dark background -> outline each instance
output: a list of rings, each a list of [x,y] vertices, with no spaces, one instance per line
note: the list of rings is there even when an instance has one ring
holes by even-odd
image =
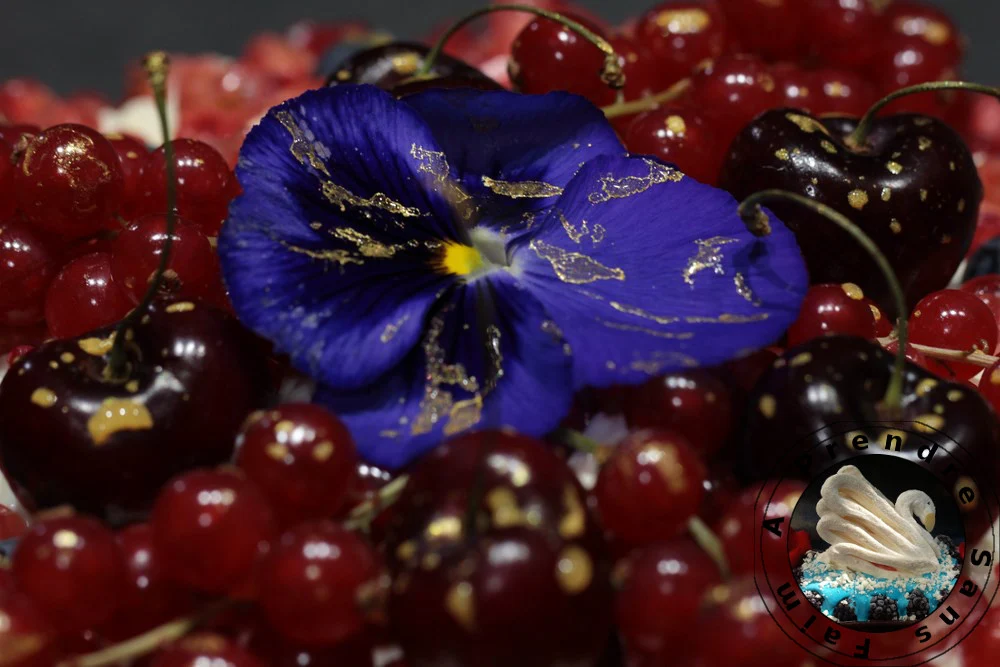
[[[237,55],[247,38],[256,31],[281,30],[298,19],[364,19],[401,36],[420,36],[437,23],[483,5],[482,0],[247,0],[240,2],[216,0],[0,0],[0,80],[17,76],[36,77],[64,93],[79,89],[98,89],[117,96],[121,91],[123,65],[154,48],[190,52],[213,51]],[[929,0],[952,14],[970,40],[965,77],[985,83],[1000,83],[998,29],[1000,25],[1000,0]],[[596,11],[616,23],[655,4],[657,0],[578,0],[579,4]]]

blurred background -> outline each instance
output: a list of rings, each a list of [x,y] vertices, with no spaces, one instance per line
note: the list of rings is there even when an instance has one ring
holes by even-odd
[[[238,2],[203,0],[101,0],[97,2],[44,2],[28,0],[4,0],[2,13],[5,30],[0,45],[0,80],[16,77],[35,77],[63,93],[92,88],[113,96],[122,94],[124,64],[155,48],[189,52],[216,51],[237,56],[250,36],[259,31],[280,31],[299,19],[359,19],[403,37],[420,37],[442,22],[484,5],[481,0],[245,0]],[[986,83],[1000,83],[1000,45],[996,35],[1000,20],[1000,3],[996,0],[927,0],[952,14],[969,39],[966,78]],[[579,4],[617,24],[655,4],[655,0],[578,0]]]

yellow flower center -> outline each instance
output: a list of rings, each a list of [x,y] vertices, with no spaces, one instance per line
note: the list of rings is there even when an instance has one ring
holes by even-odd
[[[440,266],[444,272],[455,275],[465,276],[481,270],[487,266],[479,249],[459,243],[450,241],[445,244],[440,262]]]

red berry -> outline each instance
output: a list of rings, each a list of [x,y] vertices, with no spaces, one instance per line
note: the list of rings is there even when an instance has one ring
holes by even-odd
[[[42,229],[70,238],[79,238],[114,225],[114,215],[122,209],[124,181],[117,153],[109,141],[93,129],[78,125],[59,125],[46,129],[29,142],[14,177],[17,205],[29,222]]]
[[[812,31],[804,26],[803,3],[799,0],[721,0],[720,3],[730,30],[729,39],[738,43],[746,51],[770,60],[796,60],[803,53],[805,44]]]
[[[907,342],[905,354],[907,360],[924,368],[928,368],[928,359],[924,354]],[[887,351],[895,355],[898,352],[899,344],[898,340],[893,340],[884,346]]]
[[[27,119],[36,119],[44,115],[48,108],[56,103],[58,99],[54,92],[42,83],[29,79],[12,79],[0,84],[0,114],[15,123],[23,123]]]
[[[858,336],[869,339],[875,338],[876,332],[874,315],[869,305],[865,302],[862,290],[851,282],[841,285],[833,284],[815,285],[809,288],[803,301],[798,318],[788,331],[788,346],[793,347],[805,342],[824,335],[838,334]]]
[[[22,124],[14,124],[8,125],[0,124],[0,141],[5,141],[9,146],[14,147],[18,144],[23,135],[30,135],[29,139],[41,132],[41,128],[36,125]]]
[[[730,391],[723,382],[705,370],[674,372],[652,380],[634,391],[626,407],[626,415],[630,426],[634,428],[661,428],[670,430],[682,436],[703,456],[714,454],[723,446],[732,428],[733,411]]]
[[[36,603],[51,623],[64,633],[78,632],[101,625],[113,615],[120,601],[125,582],[125,561],[112,532],[94,519],[80,516],[70,516],[35,522],[19,543],[14,555],[12,567],[18,588]]]
[[[204,633],[200,633],[181,638],[155,654],[148,667],[266,667],[257,658],[228,639],[220,635]]]
[[[224,593],[250,580],[260,557],[265,554],[277,532],[272,512],[262,494],[241,474],[227,470],[196,470],[176,478],[162,488],[153,508],[150,522],[153,532],[155,546],[163,558],[163,565],[172,580],[197,590],[212,593]]]
[[[878,93],[885,95],[900,88],[930,81],[955,79],[961,58],[949,49],[936,47],[920,36],[892,35],[882,42],[879,50],[873,58],[869,68],[874,74]],[[945,114],[957,94],[953,92],[925,93],[908,96],[885,107],[884,113],[895,113],[906,111],[941,116]]]
[[[46,290],[58,270],[57,258],[51,249],[27,223],[15,218],[0,225],[0,323],[9,325],[22,326],[40,323],[44,318],[44,303]]]
[[[117,153],[123,177],[124,188],[121,214],[126,220],[130,220],[135,216],[141,178],[148,151],[144,143],[135,137],[120,135],[107,135],[107,138]]]
[[[870,0],[805,0],[803,9],[805,20],[809,26],[809,47],[821,62],[831,66],[855,68],[863,66],[873,55],[886,31],[884,8],[881,3]]]
[[[18,345],[10,350],[7,355],[7,361],[8,367],[14,364],[18,359],[34,349],[35,346],[31,345]]]
[[[56,632],[45,619],[36,604],[24,594],[10,590],[0,590],[0,618],[5,619],[0,625],[0,662],[4,667],[52,667],[56,662],[54,643],[57,637]]]
[[[790,516],[806,485],[798,480],[783,480],[776,487],[774,482],[759,484],[747,489],[738,496],[714,526],[715,532],[722,542],[731,569],[734,574],[753,574],[755,559],[759,560],[760,556],[755,554],[754,531],[758,532],[762,541],[761,548],[767,555],[768,563],[780,553],[788,563],[787,553],[788,549],[787,536],[779,537],[770,532],[761,530],[762,523],[766,517]]]
[[[13,215],[16,209],[16,204],[14,198],[14,172],[15,168],[9,159],[13,151],[13,145],[0,137],[0,223],[4,222]]]
[[[961,285],[960,290],[973,294],[989,307],[1000,327],[1000,275],[996,274],[989,274],[974,278]]]
[[[725,47],[727,30],[724,17],[716,0],[668,0],[650,9],[640,18],[635,30],[636,38],[647,45],[656,57],[661,73],[668,85],[690,75],[695,66],[705,60],[721,56]]]
[[[27,531],[27,523],[22,515],[5,505],[0,505],[0,541],[12,539],[21,537]]]
[[[763,62],[752,56],[740,54],[736,55],[725,55],[700,67],[692,78],[692,96],[694,104],[703,109],[709,109],[716,118],[714,122],[718,141],[727,148],[735,136],[755,117],[761,112],[780,105],[781,99],[774,79]]]
[[[381,570],[375,553],[367,543],[355,534],[329,521],[317,521],[300,525],[281,536],[262,566],[260,582],[260,605],[270,624],[289,641],[306,645],[332,645],[358,633],[364,625],[364,604],[378,593]]]
[[[168,267],[160,288],[161,295],[176,299],[201,299],[214,295],[221,280],[221,272],[216,254],[205,234],[194,224],[178,219],[175,223]],[[167,216],[162,213],[145,217],[131,224],[117,236],[111,247],[111,267],[115,281],[136,305],[141,301],[161,262],[162,250],[167,238]]]
[[[600,471],[595,489],[599,512],[605,529],[620,541],[634,545],[640,545],[674,537],[686,528],[688,519],[697,512],[704,494],[705,467],[688,441],[677,433],[663,430],[645,430],[630,434],[615,450]]]
[[[670,104],[637,116],[631,123],[624,134],[624,142],[629,151],[636,154],[654,155],[665,161],[673,164],[693,178],[704,183],[716,184],[727,146],[720,143],[710,118],[690,105],[682,104]]]
[[[311,404],[283,404],[269,411],[253,413],[244,424],[237,441],[239,449],[237,463],[267,498],[286,526],[302,520],[333,517],[343,508],[356,473],[357,455],[353,440],[343,423],[323,407]]]
[[[948,289],[935,292],[925,297],[916,306],[909,320],[909,340],[917,344],[966,352],[977,350],[991,355],[996,348],[998,337],[998,327],[996,318],[987,306],[976,296],[964,291]],[[976,365],[933,359],[928,361],[928,368],[937,374],[948,379],[966,380],[977,374],[982,368]]]
[[[83,256],[66,265],[55,278],[48,290],[45,300],[45,315],[51,334],[58,338],[73,337],[118,321],[128,313],[133,306],[127,295],[112,278],[110,254],[99,252]]]
[[[780,106],[809,110],[813,109],[813,97],[819,92],[815,91],[813,73],[794,63],[777,63],[770,68],[770,72],[775,81]]]
[[[626,35],[621,34],[609,38],[609,42],[617,54],[625,77],[624,98],[629,101],[634,100],[657,93],[665,89],[674,82],[665,76],[658,60],[642,42]]]
[[[957,27],[946,13],[928,4],[906,0],[895,0],[886,8],[885,19],[889,29],[895,34],[920,38],[935,49],[940,51],[943,56],[959,63],[964,55],[961,35]]]
[[[837,114],[861,117],[877,99],[874,85],[858,74],[848,70],[825,68],[812,73],[810,91],[810,111],[816,115]]]
[[[178,139],[173,142],[176,168],[177,202],[176,210],[181,217],[200,226],[206,235],[215,236],[227,216],[229,203],[236,193],[237,184],[234,175],[222,155],[206,143],[190,139]],[[167,208],[166,165],[164,149],[160,147],[149,155],[144,166],[139,188],[138,215],[165,213]]]
[[[879,339],[890,335],[894,329],[894,323],[882,311],[874,301],[868,297],[864,297],[864,301],[868,306],[874,318],[875,330],[876,335]]]

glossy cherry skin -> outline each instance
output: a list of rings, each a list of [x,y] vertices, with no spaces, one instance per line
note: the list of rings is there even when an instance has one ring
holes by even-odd
[[[215,236],[227,216],[229,203],[237,193],[238,184],[233,173],[225,159],[217,150],[203,142],[191,139],[175,139],[173,143],[176,167],[177,199],[176,211],[182,218],[199,226],[206,235]],[[166,165],[164,148],[160,147],[147,157],[140,180],[137,215],[164,214],[167,208]]]
[[[41,128],[36,125],[24,124],[15,124],[7,125],[0,123],[0,140],[7,142],[12,147],[18,144],[23,135],[27,135],[34,136],[41,132]]]
[[[654,155],[665,161],[673,164],[693,178],[704,183],[713,184],[717,181],[718,173],[725,155],[726,147],[720,143],[713,126],[714,119],[688,104],[677,103],[666,105],[639,115],[629,124],[622,140],[631,153]]]
[[[343,84],[371,84],[388,91],[414,76],[421,68],[430,48],[423,44],[407,42],[391,42],[383,45],[363,50],[353,54],[333,69],[328,75],[326,85],[331,86]],[[440,54],[435,60],[430,73],[436,78],[453,78],[475,81],[490,80],[482,72],[468,64],[447,54]]]
[[[673,372],[652,380],[631,392],[626,407],[626,417],[631,428],[664,428],[681,435],[702,457],[707,457],[719,451],[725,443],[733,426],[733,408],[731,394],[725,383],[707,371],[692,370]]]
[[[875,81],[878,92],[884,96],[900,88],[930,81],[956,79],[961,57],[947,49],[934,46],[922,37],[893,34],[881,43],[876,55],[870,61],[869,68],[875,75]],[[886,106],[886,113],[911,112],[923,113],[939,117],[947,114],[948,107],[954,102],[957,93],[951,92],[913,94]]]
[[[829,66],[855,68],[862,67],[872,58],[887,30],[886,10],[881,2],[869,0],[805,0],[803,8],[806,22],[809,26],[809,48],[820,61]]]
[[[202,470],[191,471],[173,479],[160,491],[153,508],[150,523],[153,533],[153,543],[162,555],[164,567],[171,580],[196,590],[211,593],[224,593],[241,585],[252,577],[260,559],[266,554],[277,534],[273,513],[262,494],[237,470]]]
[[[687,539],[679,539],[659,544],[651,545],[634,553],[623,562],[625,576],[615,600],[615,619],[620,634],[628,649],[655,654],[663,652],[683,643],[684,636],[689,631],[688,620],[697,617],[704,595],[710,587],[720,584],[722,580],[717,566],[697,544]]]
[[[6,140],[0,138],[0,223],[4,222],[13,215],[16,209],[16,203],[14,197],[14,172],[15,168],[9,159],[13,151],[13,146]]]
[[[865,338],[875,338],[875,320],[872,310],[864,300],[864,294],[858,286],[851,283],[841,285],[831,284],[811,286],[803,301],[799,316],[787,332],[787,346],[794,346],[820,336],[835,334],[853,335]]]
[[[12,566],[18,589],[31,597],[51,623],[62,633],[80,632],[100,625],[112,617],[119,603],[126,581],[124,557],[115,540],[113,533],[94,519],[81,516],[70,516],[35,522],[20,541],[14,555]]]
[[[217,255],[207,237],[197,225],[178,219],[175,224],[168,266],[160,291],[163,296],[175,299],[201,299],[212,295],[221,283],[221,273]],[[115,282],[123,289],[134,304],[139,304],[148,289],[150,281],[158,270],[167,236],[167,215],[161,214],[145,217],[132,223],[119,234],[111,244],[111,267]]]
[[[765,113],[744,129],[732,144],[720,177],[720,184],[739,200],[761,190],[774,188],[792,191],[827,204],[857,224],[876,244],[894,268],[911,305],[930,292],[945,286],[959,266],[971,241],[983,190],[970,152],[957,134],[942,122],[922,116],[900,115],[879,118],[874,122],[865,152],[854,152],[841,141],[856,127],[856,121],[830,118],[818,120],[797,110],[777,109]],[[892,302],[885,280],[871,259],[848,234],[802,206],[768,202],[775,215],[795,233],[814,284],[852,282],[860,286],[865,294],[888,309]]]
[[[730,28],[729,39],[739,44],[742,50],[770,60],[796,60],[804,52],[806,39],[810,32],[805,28],[804,3],[794,0],[718,0]]]
[[[4,667],[50,667],[57,662],[56,638],[57,632],[44,617],[37,604],[25,594],[9,590],[0,590],[0,616],[6,620],[0,627],[0,654],[4,659]]]
[[[281,536],[262,565],[260,580],[260,606],[273,628],[290,642],[318,646],[333,645],[359,633],[364,625],[366,606],[376,603],[381,588],[388,585],[375,552],[361,537],[329,521],[315,521],[301,524]]]
[[[811,73],[810,102],[809,110],[820,116],[829,114],[833,115],[862,116],[878,98],[874,85],[862,76],[850,70],[833,68],[822,68]]]
[[[885,337],[890,335],[894,329],[894,324],[890,319],[874,301],[868,297],[864,297],[864,301],[868,306],[873,316],[875,328],[875,333],[877,337]]]
[[[102,251],[82,256],[66,265],[52,281],[45,298],[45,318],[51,334],[58,338],[67,338],[80,335],[118,321],[132,309],[133,305],[126,293],[113,278],[110,255]]]
[[[135,137],[120,135],[105,135],[108,140],[114,148],[118,156],[122,174],[124,187],[121,214],[126,220],[131,220],[135,215],[137,207],[137,201],[143,169],[148,155],[148,150],[144,143]]]
[[[157,652],[149,663],[149,667],[200,667],[210,665],[214,667],[265,667],[265,665],[250,653],[240,647],[234,642],[220,635],[201,633],[187,636],[180,639]]]
[[[626,80],[622,92],[626,101],[636,100],[662,91],[674,83],[662,69],[659,61],[643,41],[621,33],[610,37],[608,41],[617,54]]]
[[[985,304],[989,307],[1000,327],[1000,275],[994,274],[987,274],[968,280],[961,285],[959,289],[975,295]]]
[[[689,75],[698,64],[705,60],[720,57],[726,45],[727,29],[724,16],[716,0],[668,0],[649,9],[639,20],[635,28],[636,39],[648,45],[656,59],[657,64],[668,84],[678,81]]]
[[[976,295],[960,290],[942,290],[928,295],[917,304],[909,320],[910,340],[914,343],[969,352],[976,351],[991,354],[995,351],[998,339],[997,321],[990,309]],[[928,362],[931,370],[948,379],[964,380],[972,377],[981,370],[980,366],[933,359]]]
[[[237,463],[269,500],[284,525],[308,519],[318,519],[336,516],[345,506],[355,477],[358,458],[355,446],[348,430],[338,418],[321,406],[310,404],[282,404],[270,410],[252,413],[244,424],[237,439]]]
[[[36,324],[44,320],[44,302],[46,290],[58,270],[58,257],[50,245],[31,229],[28,223],[15,218],[0,224],[0,323],[8,325],[21,326]]]
[[[31,224],[41,229],[70,238],[78,238],[98,231],[113,223],[113,216],[121,210],[124,192],[124,179],[117,154],[110,142],[93,129],[78,125],[58,125],[43,131],[28,143],[14,176],[16,200],[19,208]]]
[[[710,110],[714,117],[713,122],[718,142],[727,147],[734,137],[757,115],[780,104],[782,97],[779,93],[774,78],[764,63],[755,57],[743,54],[725,55],[702,64],[693,75],[691,97],[694,105],[698,108]]]
[[[788,539],[760,529],[765,518],[790,515],[806,487],[805,483],[795,480],[784,480],[780,482],[752,485],[734,497],[712,527],[721,541],[730,567],[734,574],[754,574],[756,564],[760,567],[760,556],[755,554],[755,548],[762,549],[768,563],[773,562],[773,556],[781,555],[787,564]],[[761,542],[755,541],[755,532],[759,535]]]
[[[233,318],[213,309],[180,301],[182,305],[157,303],[134,329],[127,350],[131,368],[126,378],[116,382],[105,376],[113,329],[98,330],[86,338],[46,342],[17,361],[0,387],[0,454],[6,474],[25,488],[42,508],[66,504],[101,515],[114,524],[128,516],[148,509],[159,486],[177,473],[201,465],[214,465],[230,459],[239,426],[250,411],[262,407],[269,391],[267,371],[258,343]]]
[[[0,505],[0,541],[18,538],[22,536],[27,530],[27,523],[23,515],[5,505]],[[5,587],[0,582],[0,591]]]
[[[640,430],[632,433],[612,451],[611,456],[601,469],[594,491],[603,525],[615,539],[630,545],[641,545],[675,537],[686,528],[688,519],[697,513],[704,495],[705,467],[686,438],[668,430]]]

